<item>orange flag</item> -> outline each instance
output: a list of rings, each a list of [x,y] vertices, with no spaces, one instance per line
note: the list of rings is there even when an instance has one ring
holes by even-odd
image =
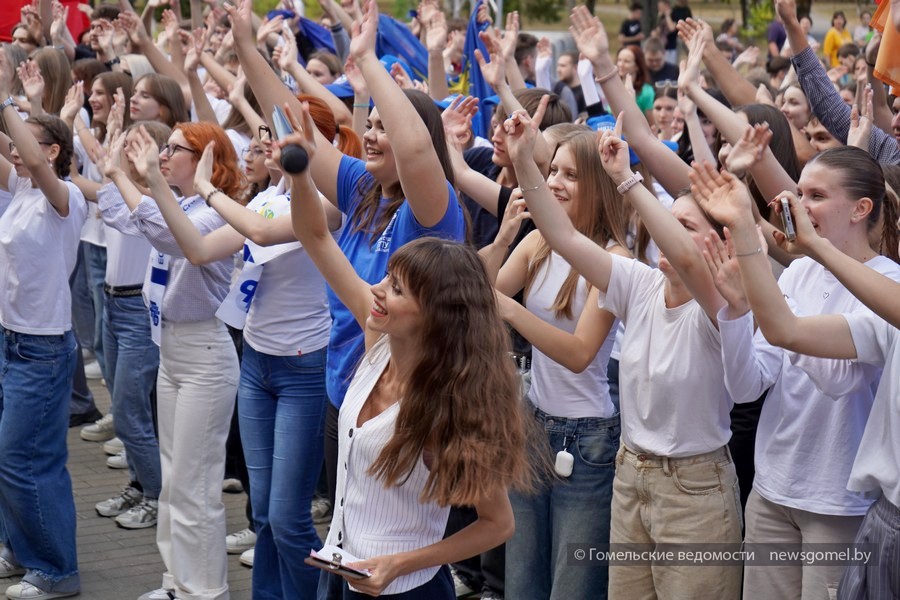
[[[882,39],[874,70],[874,76],[885,83],[891,86],[891,94],[900,96],[900,33],[893,25],[891,14],[891,2],[887,0],[881,0],[880,4],[871,21],[872,27],[882,33]]]

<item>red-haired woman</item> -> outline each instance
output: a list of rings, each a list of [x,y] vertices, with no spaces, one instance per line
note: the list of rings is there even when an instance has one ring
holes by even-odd
[[[207,600],[228,598],[224,505],[221,499],[221,483],[224,472],[225,448],[236,393],[239,368],[235,348],[225,326],[215,315],[229,289],[233,264],[230,256],[202,265],[193,265],[183,254],[157,205],[172,196],[171,187],[191,195],[198,162],[203,150],[214,141],[212,183],[228,196],[239,196],[245,183],[232,144],[220,126],[206,123],[179,124],[159,153],[139,153],[139,144],[130,144],[126,154],[139,176],[146,178],[152,197],[144,196],[121,170],[110,173],[125,203],[101,203],[106,221],[125,233],[142,233],[154,247],[143,289],[149,304],[152,338],[160,347],[160,367],[157,381],[159,440],[163,485],[158,503],[157,543],[166,568],[161,589],[141,596],[146,600],[166,599],[176,596]],[[178,196],[175,200],[194,226],[205,234],[221,227],[225,221],[197,195]]]

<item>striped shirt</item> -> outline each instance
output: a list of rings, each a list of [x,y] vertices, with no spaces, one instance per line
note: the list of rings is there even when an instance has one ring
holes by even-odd
[[[99,207],[104,220],[108,225],[125,234],[141,233],[156,250],[170,256],[166,289],[162,304],[163,320],[182,323],[205,321],[214,318],[216,312],[229,291],[233,261],[230,256],[225,259],[198,266],[193,265],[186,259],[153,199],[145,196],[135,210],[131,213],[119,194],[102,194],[98,195]],[[205,235],[223,226],[226,221],[202,201],[192,203],[186,214],[201,234]],[[150,268],[149,259],[144,282],[145,304],[149,286]],[[187,206],[199,197],[195,196],[188,198],[178,198],[179,204]]]
[[[337,491],[333,519],[326,543],[340,546],[353,555],[362,559],[411,551],[439,542],[443,537],[449,514],[449,507],[441,507],[433,502],[421,503],[419,498],[430,473],[421,458],[402,485],[385,487],[382,481],[371,476],[367,472],[393,434],[400,403],[395,403],[381,413],[357,427],[358,416],[391,358],[386,341],[377,344],[363,359],[349,387],[340,411],[338,431],[339,439]],[[416,588],[431,580],[440,568],[436,566],[399,577],[386,587],[382,594],[399,594]]]
[[[811,48],[808,47],[791,58],[802,89],[814,114],[826,129],[839,141],[846,144],[850,123],[851,108],[843,100],[828,77],[825,69]],[[873,125],[868,150],[869,154],[879,163],[900,164],[900,145],[894,137]]]

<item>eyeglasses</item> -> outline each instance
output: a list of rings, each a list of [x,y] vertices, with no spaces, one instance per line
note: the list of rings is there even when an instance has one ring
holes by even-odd
[[[268,126],[264,125],[260,125],[258,128],[258,137],[261,142],[268,142],[272,141],[272,135],[271,130]]]
[[[662,90],[669,88],[678,87],[678,80],[666,79],[655,83],[655,88]]]
[[[162,146],[160,150],[160,155],[170,159],[178,150],[188,152],[194,154],[199,154],[196,150],[179,144],[169,143]]]
[[[12,152],[16,149],[16,146],[14,142],[9,142],[9,151]],[[38,145],[51,146],[55,144],[48,142],[38,141]]]
[[[242,154],[245,158],[249,160],[253,160],[264,154],[265,152],[264,150],[258,147],[248,147],[243,150]]]

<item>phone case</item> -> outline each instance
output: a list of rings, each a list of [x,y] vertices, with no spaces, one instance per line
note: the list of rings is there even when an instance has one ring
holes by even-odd
[[[316,556],[312,550],[309,557],[304,560],[305,564],[357,580],[365,579],[371,576],[371,573],[345,566],[341,562],[342,556],[338,553],[333,554],[334,558],[331,562]]]

